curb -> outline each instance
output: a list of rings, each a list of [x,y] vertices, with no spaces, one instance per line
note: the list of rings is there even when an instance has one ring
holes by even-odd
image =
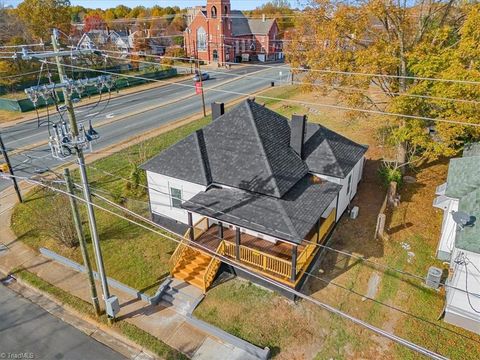
[[[20,291],[24,289],[30,290],[46,299],[51,303],[53,303],[80,322],[84,322],[96,329],[90,333],[86,331],[86,329],[63,319],[54,311],[56,307],[50,308],[46,307],[45,304],[40,304],[27,297],[26,299],[39,306],[44,310],[97,341],[117,352],[118,352],[118,348],[112,347],[110,343],[101,341],[98,337],[91,336],[99,331],[113,338],[126,348],[131,353],[134,348],[138,353],[132,358],[139,358],[142,354],[142,353],[150,359],[159,359],[159,357],[146,349],[107,326],[76,310],[67,304],[63,303],[53,296],[23,281],[23,280],[10,275],[11,276],[15,279],[14,285],[16,282],[20,289],[16,289],[10,284],[1,286],[5,286],[17,294],[25,298]],[[0,273],[6,277],[10,276],[3,271],[0,271]],[[120,354],[125,355],[119,352]]]
[[[96,128],[100,128],[107,125],[123,120],[131,116],[133,116],[147,112],[177,103],[197,96],[197,94],[190,94],[175,99],[169,102],[166,102],[152,106],[126,114],[120,116],[106,121],[100,122],[96,125]],[[204,92],[218,88],[218,87],[226,85],[235,81],[243,79],[257,73],[269,70],[270,69],[262,69],[254,72],[238,76],[232,79],[230,79],[210,87],[204,87]],[[22,153],[30,149],[48,144],[48,141],[42,141],[22,147],[10,152],[10,156],[17,155]],[[135,93],[127,94],[122,95],[124,96],[139,93],[143,91],[148,91],[153,89],[148,89],[144,90],[141,90]],[[161,86],[169,85],[173,85],[171,84],[164,84]],[[259,93],[257,92],[251,93],[253,94]],[[114,99],[120,98],[119,96]],[[31,119],[27,120],[24,121],[33,120]],[[0,130],[2,127],[0,124]],[[183,81],[184,79],[180,80]]]
[[[116,99],[130,95],[147,91],[162,87],[168,85],[186,80],[190,77],[190,73],[185,75],[181,75],[176,77],[168,84],[164,83],[160,83],[156,86],[148,89],[139,89],[136,91],[119,93],[112,99]],[[6,128],[12,126],[36,119],[36,114],[29,114],[32,112],[28,112],[25,117],[18,119],[10,121],[2,122],[0,124],[0,129]],[[90,98],[80,105],[81,107],[93,104],[99,100],[96,97],[100,95],[95,95]],[[39,113],[39,117],[46,116],[46,111],[42,111]],[[132,87],[128,87],[127,89],[136,89],[136,85]],[[164,80],[168,82],[168,78]],[[146,84],[142,84],[141,87]]]

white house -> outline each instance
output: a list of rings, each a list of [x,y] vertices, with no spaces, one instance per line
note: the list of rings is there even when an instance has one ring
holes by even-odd
[[[151,212],[154,221],[176,232],[189,237],[195,244],[235,259],[251,269],[297,289],[302,286],[308,267],[312,265],[319,248],[316,244],[323,244],[355,194],[362,174],[366,148],[318,124],[309,124],[305,116],[293,116],[292,121],[250,100],[246,100],[225,114],[223,104],[212,104],[212,123],[185,138],[142,165],[147,174]],[[212,282],[218,267],[203,252],[187,251],[180,246],[172,257],[172,275],[206,290]]]
[[[450,160],[447,182],[439,186],[436,192],[438,196],[434,201],[434,206],[444,211],[441,234],[437,252],[437,256],[440,260],[449,261],[449,274],[446,284],[446,298],[445,321],[480,334],[480,229],[477,221],[480,217],[480,144],[474,144],[466,147],[462,158],[458,158]],[[458,217],[463,217],[465,224],[459,224],[453,219],[456,212]]]
[[[277,136],[283,135],[294,151],[295,161],[300,161],[304,171],[331,183],[340,185],[339,193],[329,208],[336,208],[336,221],[338,221],[357,192],[357,187],[362,177],[365,154],[367,147],[355,143],[321,125],[307,122],[306,117],[297,116],[290,122],[277,114],[252,101],[247,101],[227,113],[238,122],[220,120],[223,110],[219,112],[219,118],[203,129],[201,138],[196,134],[191,135],[174,145],[143,165],[147,175],[152,216],[156,221],[163,217],[188,225],[188,211],[182,206],[182,202],[189,200],[213,186],[228,188],[243,188],[241,183],[252,184],[263,181],[268,185],[270,181],[267,168],[271,167],[266,151],[262,149],[261,154],[265,159],[259,164],[243,154],[245,147],[263,146],[259,128],[264,124],[259,123],[252,112],[260,108],[279,123],[269,128],[268,136]],[[213,166],[213,158],[218,157],[218,169],[206,170],[202,156],[208,158],[209,167]],[[243,173],[233,182],[229,181],[228,173],[240,172],[243,168],[248,169],[247,174]],[[229,136],[225,138],[219,137],[218,124],[222,124]],[[235,139],[230,139],[247,130],[247,124],[254,124],[249,130],[251,137],[239,136]],[[203,216],[193,213],[193,222],[197,221]],[[211,104],[215,106],[219,106],[223,109],[223,104]],[[212,143],[204,144],[207,138]],[[256,120],[248,119],[253,116]],[[226,157],[227,152],[232,155]]]

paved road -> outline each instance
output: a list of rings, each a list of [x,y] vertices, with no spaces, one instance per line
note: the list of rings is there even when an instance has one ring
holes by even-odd
[[[105,99],[99,105],[77,106],[78,121],[92,122],[101,137],[94,146],[96,151],[120,142],[135,135],[144,133],[171,122],[184,118],[201,111],[201,97],[195,94],[192,79],[178,83],[123,96],[109,101]],[[211,72],[211,80],[204,82],[205,92],[205,100],[207,104],[216,101],[228,103],[242,96],[234,93],[248,94],[268,87],[271,81],[282,82],[287,81],[288,74],[285,69],[263,68],[248,66],[217,73]],[[9,151],[23,147],[28,147],[48,139],[48,131],[46,122],[38,129],[36,120],[32,120],[9,127],[1,129],[6,146]],[[44,145],[11,157],[12,163],[16,171],[16,175],[23,176],[30,176],[34,174],[35,169],[46,168],[53,168],[62,162],[51,158],[48,146]],[[6,180],[0,179],[0,191],[12,184]],[[60,120],[57,114],[49,118],[55,122]],[[187,96],[187,99],[178,100]],[[123,117],[131,113],[131,116]]]
[[[0,359],[18,358],[29,359],[63,359],[67,360],[98,359],[106,360],[126,358],[50,314],[35,304],[28,301],[4,286],[0,284]],[[18,357],[20,353],[28,357]]]

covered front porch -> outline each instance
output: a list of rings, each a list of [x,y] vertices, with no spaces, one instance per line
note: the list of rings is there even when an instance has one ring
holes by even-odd
[[[199,249],[208,249],[242,264],[242,266],[294,288],[298,284],[320,248],[319,244],[323,244],[334,226],[337,209],[333,208],[326,218],[321,217],[306,236],[299,244],[270,238],[268,240],[261,234],[216,220],[204,217],[195,224],[190,222],[190,227],[185,236],[199,245]],[[191,222],[191,212],[189,218]]]

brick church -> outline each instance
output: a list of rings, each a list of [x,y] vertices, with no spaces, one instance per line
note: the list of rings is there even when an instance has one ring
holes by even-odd
[[[207,0],[207,5],[195,7],[188,10],[187,18],[188,26],[184,33],[186,56],[203,60],[209,63],[216,62],[220,65],[230,62],[253,61],[273,61],[283,58],[282,47],[282,42],[279,38],[279,28],[275,19],[268,19],[264,16],[260,18],[251,18],[244,15],[241,11],[231,10],[230,0]]]

